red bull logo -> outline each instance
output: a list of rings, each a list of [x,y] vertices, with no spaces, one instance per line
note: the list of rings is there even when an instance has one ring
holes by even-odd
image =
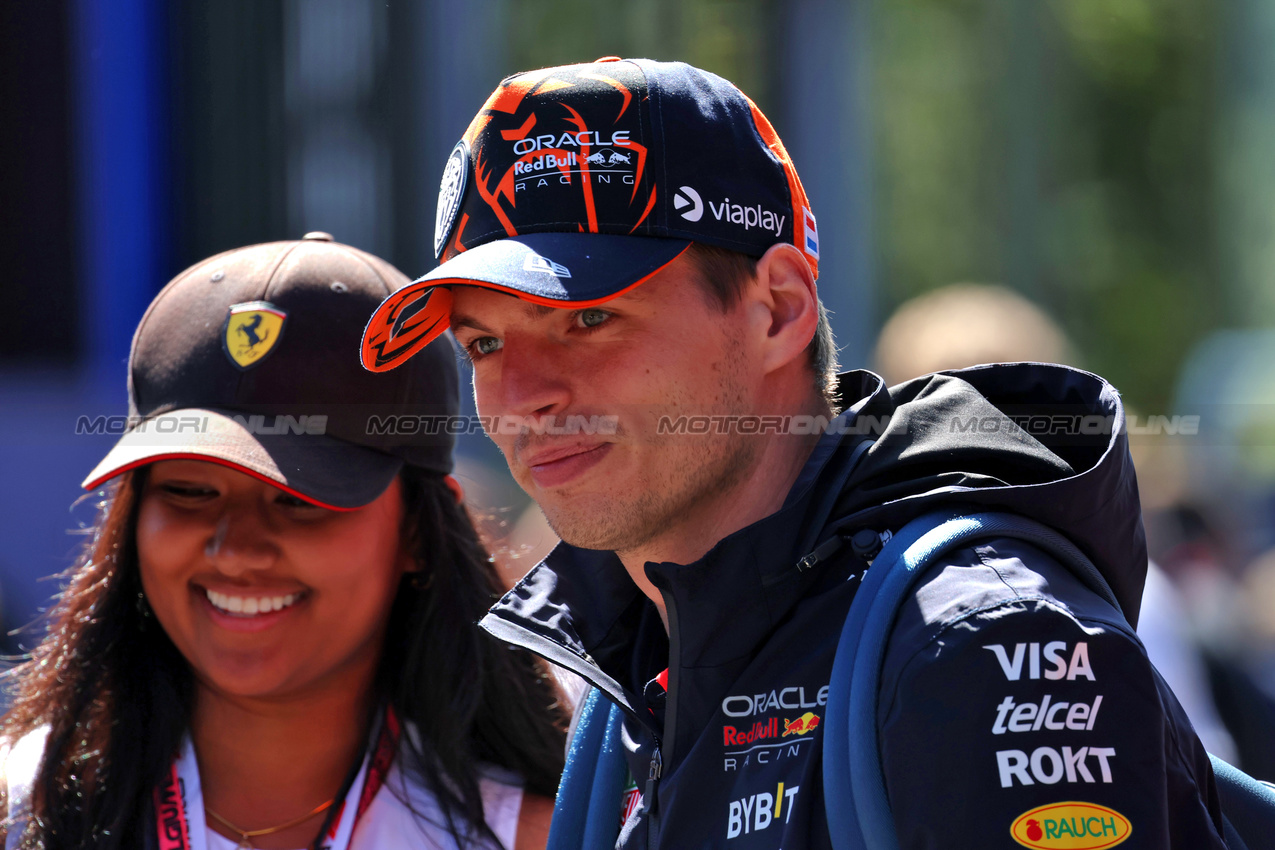
[[[807,712],[794,720],[784,719],[784,731],[781,737],[786,737],[790,735],[804,735],[814,730],[820,724],[820,717],[811,712]]]
[[[755,722],[750,730],[742,731],[733,726],[727,726],[723,727],[725,746],[735,746],[748,745],[763,739],[780,737],[779,726],[779,720],[776,716],[768,720]]]

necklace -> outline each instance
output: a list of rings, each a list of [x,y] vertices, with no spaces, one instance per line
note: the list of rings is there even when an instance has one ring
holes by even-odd
[[[205,805],[205,812],[228,829],[240,836],[239,850],[251,850],[254,846],[250,839],[257,837],[276,833],[304,822],[327,810],[335,803],[335,797],[317,807],[305,815],[274,827],[254,830],[245,830],[234,824]]]

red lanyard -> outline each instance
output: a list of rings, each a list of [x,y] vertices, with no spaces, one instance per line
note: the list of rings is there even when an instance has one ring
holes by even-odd
[[[187,735],[181,752],[164,781],[154,792],[158,850],[206,850],[206,827],[198,769],[191,740]],[[355,827],[367,810],[385,781],[397,752],[401,726],[393,710],[387,710],[376,734],[376,743],[365,756],[360,769],[345,794],[324,838],[325,846],[331,850],[347,850]],[[347,823],[345,816],[346,803],[351,796],[357,796],[358,801],[353,818]]]

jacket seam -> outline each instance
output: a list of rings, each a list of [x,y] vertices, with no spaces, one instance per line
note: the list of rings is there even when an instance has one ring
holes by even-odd
[[[1016,605],[1034,602],[1041,604],[1067,617],[1083,628],[1082,620],[1069,609],[1059,604],[1057,600],[1039,595],[1019,596],[1012,600],[1004,600],[967,611],[941,624],[936,632],[913,652],[898,667],[899,671],[904,671],[913,664],[917,657],[927,650],[956,625],[980,614],[1010,605]],[[893,710],[897,701],[899,685],[903,678],[901,674],[896,679],[890,695],[890,699],[883,712],[878,713],[878,735],[880,732],[880,724]],[[1127,625],[1095,617],[1086,617],[1084,620],[1109,626],[1129,637],[1136,638],[1136,634],[1129,632]],[[1141,643],[1135,643],[1141,650]]]

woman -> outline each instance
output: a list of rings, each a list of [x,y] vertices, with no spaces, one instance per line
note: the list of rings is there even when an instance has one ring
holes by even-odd
[[[254,246],[214,257],[185,271],[158,295],[137,329],[130,358],[130,428],[85,483],[90,490],[111,481],[93,537],[51,614],[49,635],[14,673],[15,701],[0,725],[0,786],[8,795],[8,844],[66,848],[346,848],[542,846],[562,761],[564,715],[550,679],[535,658],[501,648],[471,625],[501,591],[450,475],[452,440],[445,425],[457,412],[457,376],[451,343],[431,344],[411,375],[366,373],[357,363],[363,320],[405,278],[385,262],[312,233],[302,241]]]

